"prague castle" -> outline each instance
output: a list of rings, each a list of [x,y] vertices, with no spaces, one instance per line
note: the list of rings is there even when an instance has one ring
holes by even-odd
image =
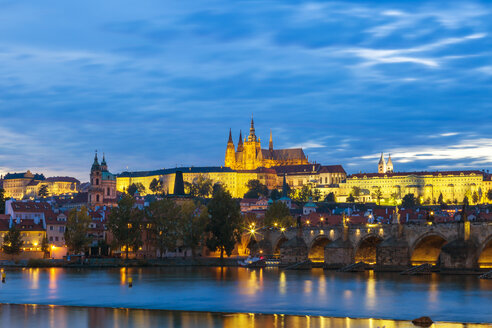
[[[243,140],[241,131],[240,134],[237,148],[236,150],[232,138],[231,129],[229,132],[229,137],[226,150],[225,159],[225,166],[235,170],[253,170],[259,167],[265,167],[267,168],[277,166],[296,165],[309,164],[308,160],[301,148],[287,149],[274,149],[272,135],[270,131],[269,149],[261,149],[261,141],[255,134],[254,122],[252,118],[248,137]]]

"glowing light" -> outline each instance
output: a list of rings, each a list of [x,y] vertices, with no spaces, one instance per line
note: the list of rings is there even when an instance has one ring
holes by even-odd
[[[428,225],[432,225],[434,223],[430,222],[427,222]]]
[[[283,226],[280,230],[283,232],[286,230]]]
[[[54,249],[57,247],[55,245],[51,245],[51,249],[55,250]]]
[[[276,227],[279,225],[275,222],[274,225]]]
[[[308,219],[306,222],[309,226],[310,222]]]
[[[39,242],[33,242],[34,247],[37,247],[38,243]]]
[[[321,216],[320,221],[323,222],[324,220],[323,216],[322,218]]]
[[[250,233],[253,234],[255,233],[255,229],[250,229]]]

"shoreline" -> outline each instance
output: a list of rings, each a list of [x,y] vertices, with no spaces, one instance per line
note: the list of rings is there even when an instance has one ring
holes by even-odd
[[[14,303],[0,303],[0,309],[2,306],[29,307],[36,310],[40,308],[49,309],[57,308],[64,309],[95,309],[131,311],[145,311],[153,313],[170,314],[178,313],[187,314],[196,314],[201,315],[210,314],[224,317],[237,315],[248,316],[259,316],[270,317],[275,316],[304,318],[308,317],[315,318],[333,319],[340,320],[369,321],[375,320],[378,321],[391,321],[397,323],[407,323],[413,325],[411,321],[416,318],[410,319],[398,319],[383,317],[373,318],[375,317],[360,317],[344,316],[346,317],[329,316],[314,314],[290,313],[249,312],[206,311],[193,310],[171,309],[143,308],[137,307],[119,307],[97,306],[73,305],[54,304],[42,303],[38,304]],[[491,327],[492,322],[468,322],[446,321],[434,321],[434,327],[446,327],[446,325],[463,325],[463,327],[467,327],[469,325],[476,325],[480,327]],[[0,318],[3,316],[0,312]]]
[[[91,259],[84,263],[68,262],[63,260],[43,259],[11,261],[4,260],[0,261],[0,268],[75,268],[80,269],[129,268],[168,267],[241,267],[237,261],[241,258],[225,258],[221,261],[219,258],[205,257],[192,259],[186,258],[147,259],[121,259],[117,258]],[[481,275],[490,271],[490,268],[460,269],[441,269],[437,267],[431,272],[444,275]],[[384,272],[401,272],[411,267],[378,266],[365,268],[365,271]],[[302,270],[321,269],[329,271],[335,271],[339,269],[338,267],[327,267],[321,264],[315,263],[311,268],[295,269],[296,270]],[[283,269],[288,265],[281,265],[279,266],[269,266],[265,268],[272,268]],[[250,269],[259,269],[251,267]]]

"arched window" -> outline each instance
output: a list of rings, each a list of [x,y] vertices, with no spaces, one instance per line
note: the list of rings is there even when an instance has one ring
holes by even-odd
[[[99,179],[96,178],[96,185],[99,185]]]
[[[107,196],[110,196],[110,189],[108,186],[107,191]]]
[[[99,202],[100,200],[99,194],[97,194],[96,197],[96,202]]]

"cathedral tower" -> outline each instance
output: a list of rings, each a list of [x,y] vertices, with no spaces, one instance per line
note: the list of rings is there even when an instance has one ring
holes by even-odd
[[[230,129],[229,136],[229,137],[226,150],[225,159],[225,166],[228,167],[234,168],[236,165],[235,147],[232,138],[232,134]]]
[[[387,171],[386,163],[382,152],[381,155],[378,165],[378,173],[386,173]]]
[[[386,172],[389,173],[393,173],[393,165],[390,153],[388,159],[388,160],[386,164]]]

